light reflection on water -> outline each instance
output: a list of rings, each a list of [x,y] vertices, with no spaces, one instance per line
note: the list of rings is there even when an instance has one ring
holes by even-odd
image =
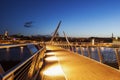
[[[10,60],[14,61],[18,61],[17,60],[19,61],[24,60],[31,56],[32,54],[36,54],[34,53],[38,51],[37,50],[35,46],[31,45],[27,46],[15,47],[8,48],[10,47],[7,48],[4,48],[0,49],[0,61],[9,61],[7,60],[12,61]],[[30,48],[30,49],[29,50],[29,48]]]
[[[18,64],[23,62],[29,58],[31,56],[36,53],[37,49],[34,45],[29,45],[29,47],[27,46],[23,46],[19,47],[21,46],[12,47],[8,48],[10,47],[6,48],[1,48],[0,51],[0,63],[4,69],[6,71]]]

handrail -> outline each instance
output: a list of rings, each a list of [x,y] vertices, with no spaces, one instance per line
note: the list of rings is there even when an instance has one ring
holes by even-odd
[[[40,71],[38,70],[35,70],[35,67],[39,67],[37,68],[40,69],[40,67],[43,65],[34,65],[37,64],[41,63],[41,59],[43,59],[44,55],[43,55],[46,49],[44,48],[46,47],[43,47],[39,50],[26,60],[22,62],[21,62],[9,70],[4,73],[0,75],[2,78],[3,79],[0,79],[1,80],[7,80],[17,78],[20,80],[23,80],[19,78],[25,78],[27,74],[27,77],[31,79],[32,77],[32,80],[37,71]],[[1,48],[14,47],[23,46],[30,45],[28,44],[22,44],[18,45],[10,45],[6,47],[4,46],[0,47]],[[34,72],[30,73],[30,71],[31,70]],[[31,75],[32,76],[29,76],[29,72]],[[23,73],[24,72],[24,74],[21,74],[21,72]],[[23,71],[21,71],[22,69]],[[21,76],[23,77],[20,77]]]
[[[34,44],[40,44],[38,43],[28,43],[24,44],[20,44],[10,45],[0,46],[0,49],[6,48],[10,48],[15,47],[24,46]]]
[[[77,53],[90,58],[93,59],[95,58],[91,57],[93,56],[91,55],[95,53],[90,51],[92,50],[89,49],[94,48],[96,48],[96,53],[98,54],[96,54],[98,57],[99,62],[107,64],[110,66],[112,66],[112,65],[108,63],[110,62],[105,62],[105,59],[102,58],[106,56],[103,51],[102,53],[100,47],[109,48],[111,48],[113,51],[114,52],[110,54],[115,57],[115,62],[111,63],[117,66],[114,66],[115,68],[120,69],[120,58],[119,54],[120,48],[119,49],[120,46],[115,47],[114,44],[112,47],[111,43],[108,44],[108,45],[106,45],[104,45],[108,43],[99,44],[99,43],[96,45],[88,45],[91,43],[86,43],[85,45],[79,44],[73,44],[70,46],[68,46],[68,44],[63,43],[65,44],[59,43],[61,44],[57,43],[59,44],[56,43],[52,45],[56,46],[61,47],[68,50],[73,52],[76,53]],[[82,49],[85,48],[86,48],[86,53],[85,50]],[[85,55],[87,52],[87,56]],[[113,59],[109,60],[112,61],[112,60]],[[109,45],[110,44],[110,46],[107,46]],[[107,53],[109,53],[108,51]]]

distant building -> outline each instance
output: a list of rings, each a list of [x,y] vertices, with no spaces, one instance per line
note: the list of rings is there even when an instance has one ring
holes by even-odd
[[[8,37],[8,31],[5,31],[4,36],[7,37]]]
[[[114,34],[112,32],[112,40],[114,38]]]

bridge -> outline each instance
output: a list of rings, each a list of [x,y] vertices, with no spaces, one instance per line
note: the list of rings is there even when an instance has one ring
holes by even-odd
[[[84,48],[88,48],[87,46],[82,46],[80,45],[79,47],[74,45],[75,46],[61,45],[62,44],[56,45],[50,45],[46,43],[46,45],[45,45],[41,43],[32,43],[30,44],[23,44],[15,45],[1,46],[0,49],[0,57],[2,56],[4,57],[0,59],[1,64],[0,67],[0,79],[3,80],[46,80],[107,80],[118,80],[120,79],[119,62],[119,48],[111,48],[114,50],[114,54],[116,58],[117,67],[116,68],[105,64],[103,57],[106,55],[100,55],[102,54],[101,50],[98,46],[89,46],[90,49],[87,50],[87,54],[91,53],[91,55],[86,55],[86,51],[82,51],[86,49],[82,49]],[[92,58],[92,53],[90,50],[92,50],[93,47],[96,48],[97,52],[98,53],[93,53],[98,55],[98,60],[93,57]],[[110,54],[111,52],[110,53],[106,53],[106,54]],[[15,54],[16,56],[16,57],[14,56]]]
[[[52,46],[47,46],[47,50],[49,51],[46,52],[45,63],[47,65],[45,65],[40,73],[41,77],[42,80],[119,80],[120,78],[120,71],[118,70],[101,63],[94,60],[86,57],[82,55],[80,55],[76,53],[74,53],[68,50],[63,49],[63,48]]]

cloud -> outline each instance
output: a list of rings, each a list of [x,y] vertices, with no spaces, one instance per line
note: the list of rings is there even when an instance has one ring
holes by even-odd
[[[25,22],[24,27],[28,28],[32,27],[32,23],[34,22],[30,21],[29,22]]]

